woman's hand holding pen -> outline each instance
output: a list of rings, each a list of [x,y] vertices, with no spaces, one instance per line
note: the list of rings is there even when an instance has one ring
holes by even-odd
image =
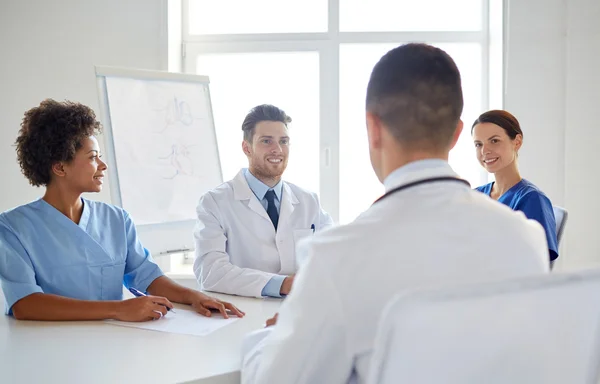
[[[159,319],[166,315],[168,310],[173,308],[173,304],[166,298],[157,296],[143,296],[117,302],[117,309],[114,317],[116,320],[134,322],[140,322]]]

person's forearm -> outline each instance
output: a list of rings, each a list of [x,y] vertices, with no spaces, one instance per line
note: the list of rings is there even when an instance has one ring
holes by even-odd
[[[287,276],[283,281],[281,286],[280,293],[282,295],[288,295],[291,291],[294,280],[295,273],[294,275]]]
[[[119,301],[93,301],[79,300],[51,294],[38,293],[34,293],[16,302],[12,308],[13,315],[16,319],[23,320],[59,321],[82,320],[95,320],[112,319],[116,318],[118,310]]]
[[[161,296],[167,298],[169,301],[184,304],[191,304],[192,302],[191,296],[193,295],[195,291],[178,284],[166,276],[161,276],[153,281],[147,288],[148,293],[155,296]]]
[[[249,268],[242,268],[230,263],[228,257],[224,257],[217,252],[212,252],[202,256],[200,263],[196,262],[194,265],[194,272],[203,290],[235,295],[255,297],[262,297],[261,291],[268,282],[275,274]]]

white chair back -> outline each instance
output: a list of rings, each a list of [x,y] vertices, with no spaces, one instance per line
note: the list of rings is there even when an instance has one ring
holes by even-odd
[[[530,384],[569,383],[597,383],[600,357],[600,270],[571,274],[555,274],[517,280],[411,293],[397,296],[386,308],[378,330],[368,383],[372,384],[427,383],[463,384],[468,383],[522,383]]]

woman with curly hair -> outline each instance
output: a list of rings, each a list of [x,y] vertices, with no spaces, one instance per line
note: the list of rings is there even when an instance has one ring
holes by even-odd
[[[83,198],[82,193],[101,191],[107,166],[101,158],[98,142],[95,136],[102,129],[90,107],[75,102],[58,102],[47,98],[39,106],[26,111],[16,143],[17,155],[22,172],[32,185],[46,187],[42,198],[0,214],[0,278],[6,301],[6,313],[18,319],[39,320],[80,320],[113,319],[125,321],[142,321],[161,318],[173,307],[171,301],[191,305],[200,315],[211,316],[210,308],[217,309],[227,318],[230,313],[239,316],[245,315],[231,304],[214,299],[198,291],[180,286],[164,275],[138,239],[135,226],[130,216],[121,208]],[[149,294],[122,301],[123,285]]]

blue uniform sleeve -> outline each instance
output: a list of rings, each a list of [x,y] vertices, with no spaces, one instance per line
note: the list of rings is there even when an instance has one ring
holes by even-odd
[[[124,283],[127,288],[133,287],[145,293],[149,285],[157,278],[163,275],[158,265],[153,262],[150,252],[142,245],[137,235],[137,232],[133,221],[128,214],[124,211],[127,242],[127,254],[124,279]]]
[[[527,218],[535,220],[541,224],[545,231],[548,244],[549,253],[549,257],[551,261],[556,259],[558,256],[558,246],[556,228],[556,223],[553,208],[551,202],[545,195],[535,192],[530,192],[525,195],[517,205],[515,209],[523,212]]]
[[[280,292],[282,284],[286,276],[279,275],[275,275],[269,280],[263,289],[261,293],[262,296],[277,297],[281,297]]]
[[[25,297],[34,293],[43,293],[42,288],[37,283],[34,269],[30,259],[26,251],[12,230],[4,224],[0,222],[0,279],[5,299],[5,314],[12,315],[12,306],[18,301]]]

